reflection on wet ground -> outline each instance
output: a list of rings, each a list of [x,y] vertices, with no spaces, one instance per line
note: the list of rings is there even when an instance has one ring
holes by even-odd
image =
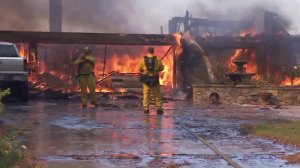
[[[175,119],[183,123],[193,131],[209,141],[243,167],[296,167],[300,165],[288,165],[280,158],[284,155],[299,152],[298,148],[279,144],[269,140],[247,136],[240,133],[240,125],[246,123],[257,123],[269,118],[271,112],[263,112],[258,110],[223,107],[200,107],[184,102],[171,102],[165,104],[166,113],[162,116],[158,116],[154,113],[145,116],[139,107],[129,108],[118,106],[81,109],[79,102],[68,102],[54,101],[50,103],[35,101],[25,105],[7,105],[5,120],[5,124],[12,124],[23,121],[30,122],[33,126],[26,134],[25,142],[37,160],[42,161],[46,167],[52,168],[61,167],[67,168],[80,167],[98,168],[103,167],[166,167],[170,166],[185,167],[230,167],[227,162],[194,137],[179,126]]]

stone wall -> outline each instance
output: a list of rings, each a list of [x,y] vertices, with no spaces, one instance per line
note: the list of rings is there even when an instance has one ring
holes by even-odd
[[[217,93],[219,96],[219,101],[224,104],[229,104],[236,103],[240,104],[257,103],[282,104],[287,105],[300,105],[300,87],[290,86],[267,86],[245,85],[194,85],[193,88],[193,101],[197,103],[210,103],[210,95],[213,93]],[[271,95],[271,98],[266,101],[262,98],[264,94]]]

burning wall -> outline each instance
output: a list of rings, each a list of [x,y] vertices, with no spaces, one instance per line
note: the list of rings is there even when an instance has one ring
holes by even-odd
[[[38,58],[39,58],[37,74],[32,74],[33,78],[37,80],[30,80],[35,86],[41,89],[50,88],[56,90],[63,90],[69,92],[76,91],[77,89],[76,75],[77,67],[73,64],[78,57],[82,54],[82,49],[86,46],[82,45],[58,45],[40,44],[38,48]],[[92,45],[93,52],[96,57],[96,62],[95,73],[97,80],[101,79],[104,75],[114,71],[121,73],[139,73],[139,64],[142,58],[147,52],[148,46],[106,46],[106,59],[105,70],[104,68],[105,46],[101,45]],[[165,67],[163,72],[160,74],[161,84],[168,87],[172,87],[173,73],[173,61],[172,52],[168,52],[170,53],[162,60]],[[166,53],[170,46],[155,46],[155,55],[161,58]],[[24,44],[19,44],[18,47],[21,54],[28,58],[29,58],[28,46]],[[102,87],[101,85],[97,90]]]

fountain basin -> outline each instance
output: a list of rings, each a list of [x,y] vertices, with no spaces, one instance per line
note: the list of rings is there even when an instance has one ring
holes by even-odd
[[[242,82],[243,79],[250,79],[256,74],[254,73],[242,73],[237,72],[233,73],[228,73],[224,75],[226,76],[230,79],[229,80],[236,82]]]

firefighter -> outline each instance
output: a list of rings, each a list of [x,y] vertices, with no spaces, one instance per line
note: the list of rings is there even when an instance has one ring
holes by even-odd
[[[154,48],[149,46],[148,50],[148,54],[141,60],[139,69],[141,74],[141,76],[140,80],[143,84],[143,103],[144,113],[149,114],[150,97],[151,93],[153,94],[156,100],[157,115],[158,114],[163,114],[162,101],[161,91],[159,81],[159,72],[161,72],[164,68],[164,67],[160,59],[155,56],[154,55]]]
[[[91,101],[91,105],[98,106],[95,93],[96,83],[94,75],[95,59],[94,54],[93,56],[92,51],[89,47],[85,47],[87,48],[84,48],[84,53],[75,61],[75,65],[79,66],[78,67],[77,77],[79,78],[79,82],[81,90],[81,95],[82,107],[86,108],[87,106],[88,101],[87,94],[87,88],[89,89],[90,93]]]

